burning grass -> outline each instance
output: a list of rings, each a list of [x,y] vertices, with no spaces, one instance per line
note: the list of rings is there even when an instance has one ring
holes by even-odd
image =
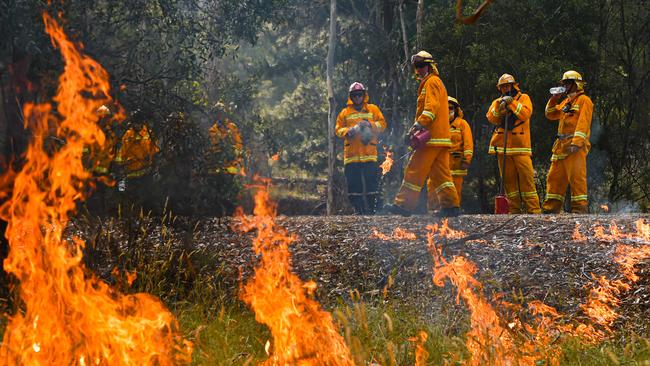
[[[339,220],[322,218],[285,218],[277,223],[297,233],[297,241],[290,247],[295,271],[304,279],[314,279],[319,284],[318,297],[333,315],[334,322],[349,349],[355,364],[415,365],[416,347],[419,343],[428,354],[428,364],[467,363],[472,357],[466,346],[472,318],[463,299],[455,304],[456,291],[451,288],[437,288],[432,281],[432,262],[421,239],[426,236],[427,228],[413,225],[417,220],[403,219],[393,224],[397,227],[410,227],[420,240],[383,241],[375,238],[365,245],[347,238],[350,230],[360,230],[345,218]],[[254,314],[235,297],[241,267],[244,282],[251,277],[254,254],[250,245],[255,233],[242,234],[232,230],[232,221],[227,219],[197,222],[167,213],[164,218],[156,218],[137,211],[126,210],[121,220],[78,219],[70,231],[87,239],[87,261],[94,263],[92,268],[108,281],[124,287],[127,293],[145,290],[160,297],[178,318],[184,338],[195,343],[193,364],[257,364],[269,358],[264,348],[272,336],[268,328],[256,322]],[[535,296],[535,287],[520,277],[518,291],[509,291],[494,299],[491,294],[511,280],[509,272],[501,273],[498,266],[505,257],[499,252],[515,246],[524,251],[523,256],[534,262],[545,244],[533,235],[522,241],[510,236],[519,226],[512,223],[500,233],[482,235],[491,243],[474,242],[471,229],[475,226],[472,217],[464,221],[456,220],[447,225],[467,235],[462,239],[452,239],[441,235],[439,242],[448,258],[458,253],[458,240],[466,240],[463,251],[477,266],[476,280],[481,282],[488,301],[501,313],[500,300],[508,300],[524,311],[505,312],[527,320],[527,305]],[[640,261],[633,266],[640,279],[622,298],[612,334],[602,343],[587,344],[571,336],[550,336],[562,365],[630,364],[650,361],[650,346],[642,315],[637,315],[632,292],[642,297],[648,282],[646,262]],[[586,273],[595,272],[602,264],[590,256],[597,256],[612,264],[607,272],[598,273],[608,278],[626,280],[614,258],[618,258],[616,248],[602,242],[593,235],[594,224],[582,222],[587,241],[581,244],[590,252],[570,252],[582,260]],[[588,297],[589,290],[583,284],[597,284],[589,276],[554,297],[546,296],[566,314],[560,319],[546,315],[560,326],[575,319],[586,321],[586,316],[580,313],[580,306]],[[561,259],[557,252],[565,249],[556,237],[564,235],[570,240],[575,224],[569,220],[560,228],[541,220],[534,224],[555,233],[553,263]],[[138,275],[132,287],[111,272],[115,266],[123,273],[137,270]],[[395,256],[402,271],[385,270],[386,262],[375,260],[376,256]],[[371,267],[389,274],[387,282],[377,282],[374,276],[361,277]],[[636,217],[619,221],[619,229],[629,232],[635,227]],[[492,251],[490,263],[480,253]],[[387,222],[382,227],[384,232],[394,232]],[[428,334],[426,342],[420,340],[420,330]],[[500,265],[518,264],[515,257]],[[634,317],[634,327],[626,319]],[[371,227],[366,227],[368,236],[372,233]],[[549,266],[538,261],[537,266]]]

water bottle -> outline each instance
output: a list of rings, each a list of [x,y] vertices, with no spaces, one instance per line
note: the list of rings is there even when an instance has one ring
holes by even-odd
[[[557,86],[559,87],[554,87],[549,89],[550,94],[556,95],[558,94],[562,94],[566,92],[566,88],[562,86]]]

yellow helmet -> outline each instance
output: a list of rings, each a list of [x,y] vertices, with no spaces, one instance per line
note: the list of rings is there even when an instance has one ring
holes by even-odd
[[[584,90],[584,86],[586,83],[583,79],[581,75],[581,74],[576,71],[572,70],[569,70],[564,73],[560,82],[570,81],[574,81],[576,83],[578,91],[580,91]]]
[[[411,64],[415,64],[417,62],[424,62],[429,64],[434,72],[437,74],[438,72],[437,66],[435,60],[434,62],[433,56],[428,52],[423,50],[411,56]]]
[[[448,102],[454,104],[455,106],[460,107],[460,105],[457,99],[453,97],[449,96],[448,97]]]
[[[569,70],[564,73],[562,78],[561,81],[572,80],[579,81],[583,81],[581,74],[573,70]]]
[[[433,59],[432,55],[428,52],[421,50],[423,51],[420,51],[416,54],[411,56],[411,63],[420,62],[427,62],[435,65],[435,61]]]
[[[502,85],[507,84],[515,84],[516,82],[514,76],[511,75],[506,73],[507,74],[503,74],[498,80],[497,84],[497,88],[498,88]]]

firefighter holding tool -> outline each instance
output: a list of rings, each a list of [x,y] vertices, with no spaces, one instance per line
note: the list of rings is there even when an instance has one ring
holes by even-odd
[[[529,96],[521,92],[518,84],[513,76],[509,74],[504,74],[498,79],[497,86],[501,96],[493,101],[486,115],[489,122],[496,126],[489,147],[489,154],[497,156],[502,185],[501,194],[504,187],[507,200],[507,210],[501,205],[502,201],[498,197],[495,203],[496,213],[508,213],[515,214],[525,212],[533,214],[537,214],[541,212],[539,200],[534,179],[534,173],[531,156],[530,118],[533,110],[532,103]]]
[[[417,105],[415,122],[408,134],[411,147],[415,149],[408,162],[403,181],[399,192],[396,197],[393,205],[386,205],[385,210],[389,213],[404,215],[410,215],[416,208],[420,192],[428,176],[440,206],[439,217],[451,217],[460,215],[458,195],[452,179],[449,163],[450,146],[452,145],[449,126],[448,95],[431,54],[425,51],[421,51],[411,57],[411,62],[415,73],[420,81],[417,97]]]

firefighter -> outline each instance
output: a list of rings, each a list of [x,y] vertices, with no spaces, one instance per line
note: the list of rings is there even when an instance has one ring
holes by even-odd
[[[462,197],[462,186],[464,178],[467,174],[473,155],[473,140],[471,128],[465,119],[459,103],[457,99],[450,96],[448,99],[449,121],[449,127],[451,136],[450,163],[450,168],[453,181],[455,187],[458,195],[459,205]],[[429,178],[427,190],[429,210],[438,209],[438,202],[433,181]]]
[[[413,212],[417,205],[420,192],[427,177],[431,180],[432,191],[437,195],[440,206],[439,216],[444,217],[458,216],[460,212],[458,195],[450,171],[449,160],[451,141],[449,126],[448,95],[432,56],[427,51],[421,51],[411,57],[411,62],[416,75],[420,80],[418,91],[416,115],[415,122],[408,134],[409,138],[415,134],[425,130],[430,131],[430,138],[423,147],[416,149],[409,159],[401,188],[395,199],[394,205],[386,205],[386,211],[402,215],[409,215]]]
[[[378,106],[368,103],[369,98],[366,87],[357,81],[349,86],[349,96],[346,107],[338,114],[335,132],[338,137],[344,139],[344,170],[348,191],[348,198],[356,213],[360,215],[367,214],[374,215],[379,197],[379,181],[380,177],[378,159],[378,135],[385,130],[386,124],[383,114]]]
[[[592,118],[593,104],[590,98],[584,92],[585,83],[582,77],[578,72],[572,70],[564,73],[560,82],[566,91],[559,94],[552,94],[547,103],[545,111],[546,118],[552,121],[559,121],[557,137],[552,149],[551,165],[547,177],[547,187],[546,198],[543,205],[544,213],[559,213],[562,207],[566,190],[568,184],[571,192],[571,213],[588,213],[588,197],[586,171],[586,158],[591,146],[589,141]]]
[[[225,104],[218,102],[215,106],[216,118],[215,122],[208,132],[211,144],[211,150],[214,155],[215,161],[219,161],[216,157],[216,155],[225,151],[224,146],[232,146],[234,155],[223,164],[219,164],[214,161],[209,168],[209,174],[213,175],[223,173],[234,175],[243,175],[243,142],[238,128],[235,123],[224,115]]]
[[[522,212],[522,207],[527,213],[536,214],[541,213],[540,205],[534,179],[534,171],[531,158],[530,119],[533,110],[532,103],[529,96],[521,92],[518,84],[513,76],[509,74],[504,74],[498,79],[497,86],[501,96],[493,101],[486,115],[489,122],[496,125],[489,147],[489,154],[496,155],[500,172],[508,199],[509,213],[514,214]],[[505,133],[508,133],[506,150],[504,148]]]
[[[115,160],[121,167],[123,171],[123,175],[122,179],[118,184],[118,190],[123,191],[125,188],[126,180],[136,179],[142,177],[151,170],[153,163],[153,157],[159,152],[159,148],[153,140],[149,129],[146,123],[134,123],[123,135],[121,141]]]
[[[92,210],[96,209],[101,212],[105,211],[106,193],[106,184],[108,184],[111,173],[111,165],[115,158],[115,140],[114,123],[116,122],[113,118],[110,108],[105,105],[101,105],[96,112],[99,117],[98,123],[104,134],[105,138],[104,144],[101,148],[98,146],[84,146],[84,164],[92,173],[94,177],[102,181],[92,187],[94,191],[86,201],[88,208]]]

